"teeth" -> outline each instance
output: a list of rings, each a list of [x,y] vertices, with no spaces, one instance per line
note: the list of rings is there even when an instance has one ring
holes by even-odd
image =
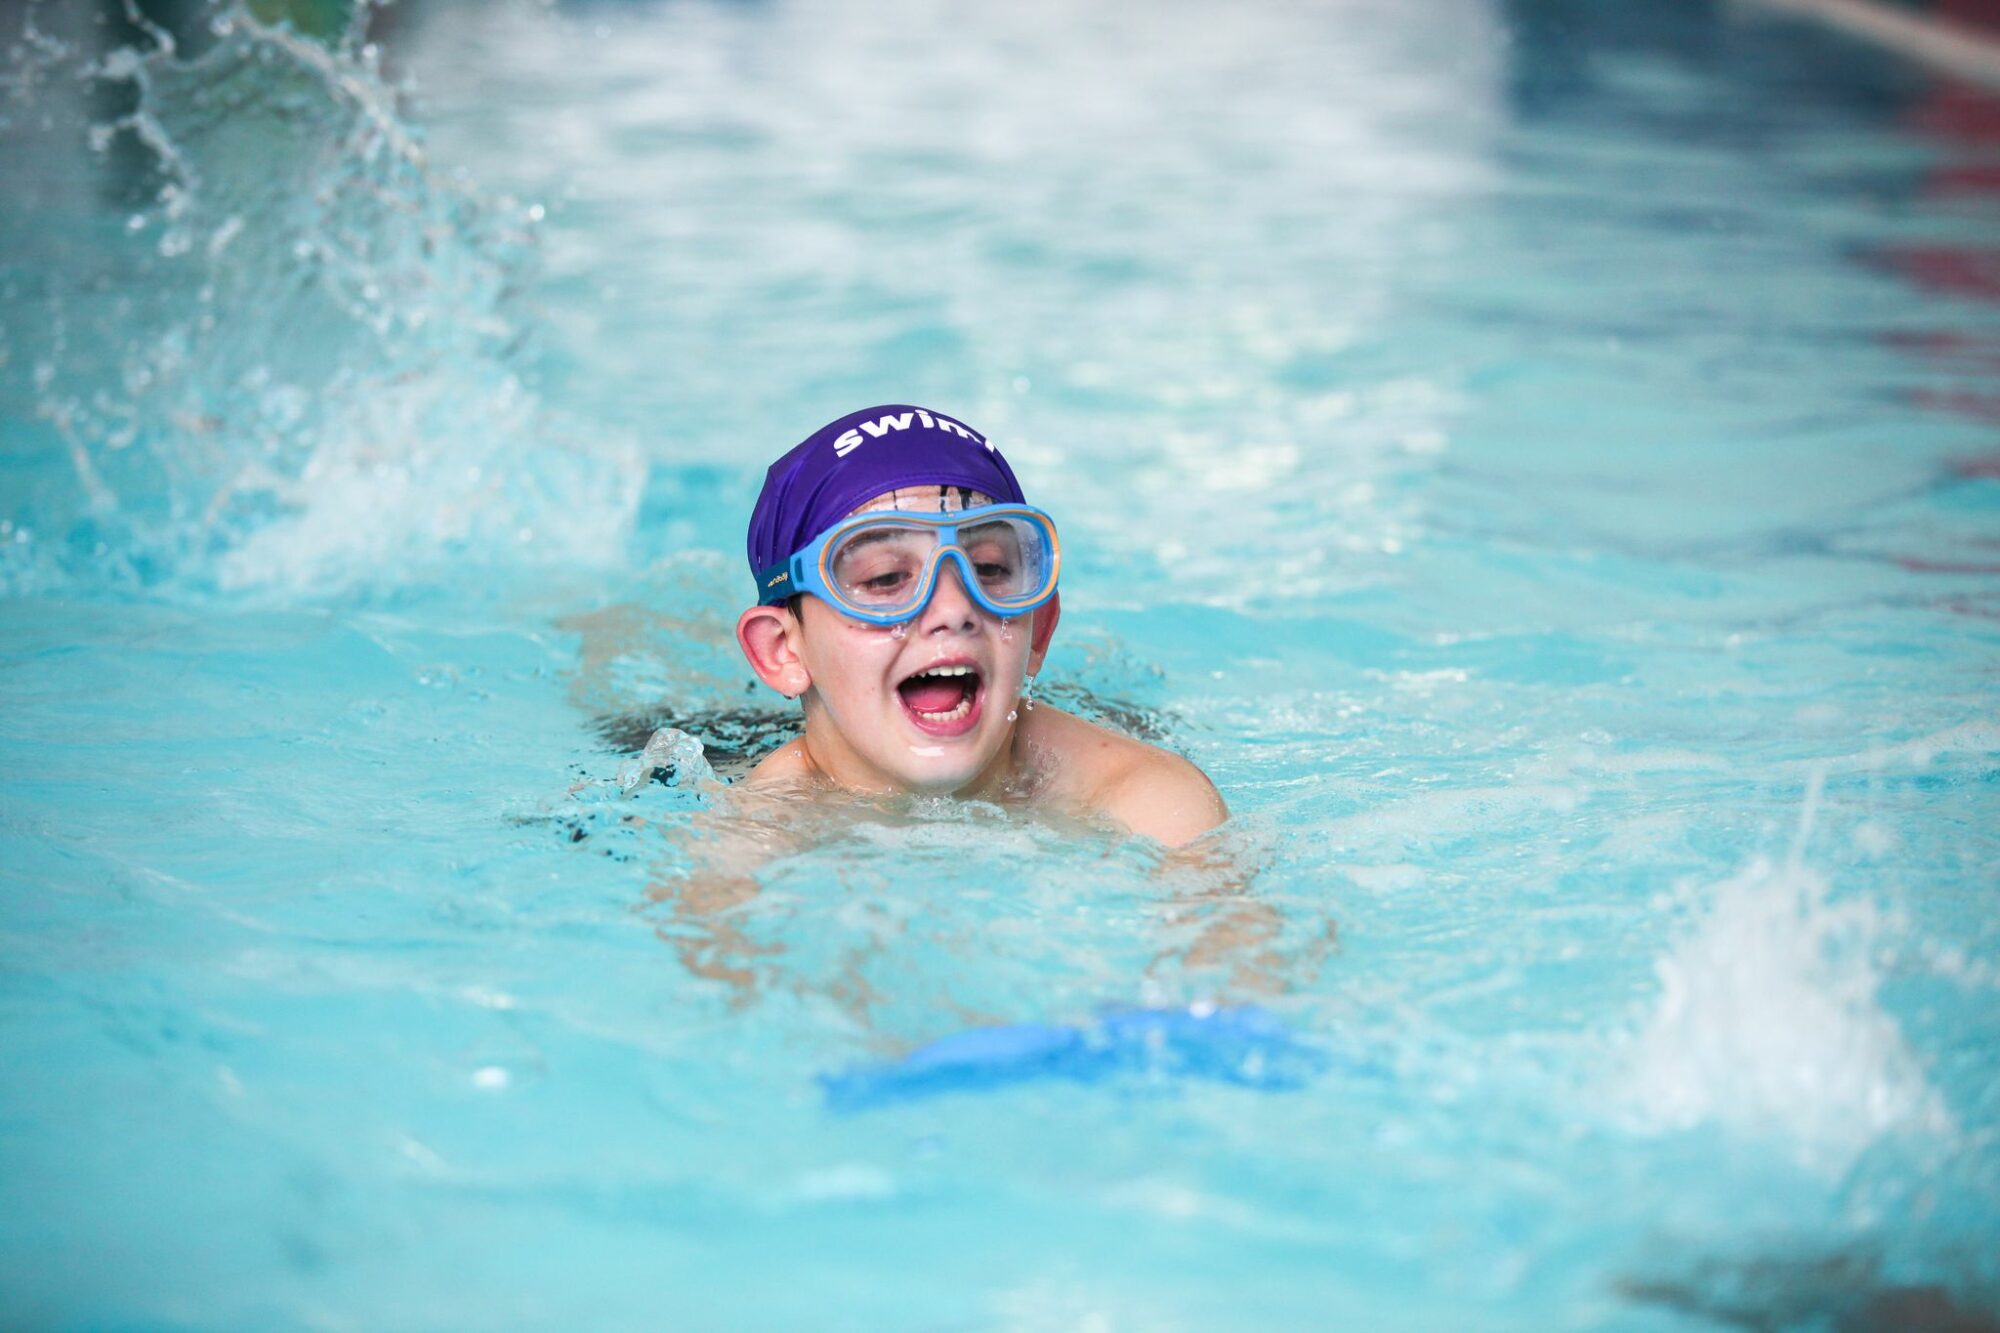
[[[919,716],[932,721],[945,722],[962,719],[971,712],[972,701],[969,695],[953,708],[943,712],[928,712],[921,710],[911,710]]]
[[[974,702],[972,689],[967,689],[958,704],[951,709],[939,712],[930,712],[918,709],[910,710],[928,722],[947,723],[961,720],[969,715]],[[908,679],[937,678],[977,677],[976,668],[967,665],[938,665],[915,673]]]

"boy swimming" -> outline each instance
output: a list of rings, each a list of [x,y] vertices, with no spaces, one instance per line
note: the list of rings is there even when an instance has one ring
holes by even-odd
[[[1210,780],[1184,759],[1031,699],[1030,691],[1059,619],[1060,544],[1052,518],[1028,504],[1008,463],[987,439],[952,417],[908,405],[884,405],[845,415],[819,429],[771,465],[751,519],[747,546],[760,600],[737,621],[737,641],[762,683],[803,704],[804,733],[766,756],[744,780],[751,788],[810,781],[858,792],[899,792],[1027,801],[1110,818],[1131,831],[1179,847],[1224,821],[1228,811]]]

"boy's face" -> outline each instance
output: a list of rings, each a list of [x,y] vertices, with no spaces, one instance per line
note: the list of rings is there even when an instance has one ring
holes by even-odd
[[[811,683],[807,699],[807,741],[816,762],[837,780],[856,787],[946,793],[980,788],[1005,771],[1021,685],[1029,667],[1034,635],[1033,617],[1000,618],[985,610],[967,594],[956,562],[944,561],[930,601],[913,619],[896,626],[877,626],[849,619],[815,596],[800,599],[795,646]],[[901,489],[878,497],[855,510],[953,510],[992,502],[981,493],[932,486]]]

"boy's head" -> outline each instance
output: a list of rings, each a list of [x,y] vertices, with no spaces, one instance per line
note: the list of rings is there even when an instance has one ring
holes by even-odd
[[[1052,524],[1030,507],[1005,459],[982,435],[952,418],[914,406],[891,405],[849,414],[823,427],[771,465],[750,523],[747,550],[760,601],[738,620],[738,641],[762,681],[784,694],[805,699],[808,751],[827,775],[854,787],[944,792],[978,788],[1005,768],[1024,675],[1038,669],[1060,610],[1053,590],[1059,561]]]

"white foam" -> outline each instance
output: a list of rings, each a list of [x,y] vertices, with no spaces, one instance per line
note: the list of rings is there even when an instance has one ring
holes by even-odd
[[[1951,1123],[1892,1017],[1879,1003],[1877,955],[1887,922],[1869,902],[1831,900],[1824,878],[1795,860],[1781,865],[1759,858],[1733,877],[1706,889],[1695,927],[1657,960],[1660,995],[1630,1051],[1623,1091],[1638,1126],[1657,1132],[1708,1126],[1780,1139],[1802,1164],[1839,1171],[1873,1141],[1893,1133],[1949,1134]]]
[[[1974,720],[1948,727],[1912,740],[1871,747],[1834,757],[1799,762],[1799,767],[1821,772],[1868,772],[1926,768],[1943,756],[1962,754],[2000,754],[2000,721]]]
[[[403,587],[414,573],[482,566],[612,565],[622,554],[645,478],[638,448],[549,409],[522,383],[535,321],[516,309],[516,294],[536,270],[538,211],[437,170],[397,115],[397,98],[364,50],[333,49],[231,10],[201,55],[181,59],[163,31],[90,67],[58,65],[95,86],[114,83],[136,108],[89,129],[99,140],[130,132],[165,184],[131,215],[116,254],[129,296],[115,305],[90,301],[87,265],[54,273],[37,314],[54,330],[36,365],[36,409],[66,444],[77,485],[54,493],[35,526],[61,532],[83,511],[105,526],[108,545],[137,552],[133,577],[290,594],[380,583]],[[0,578],[14,585],[37,572],[11,551]]]

